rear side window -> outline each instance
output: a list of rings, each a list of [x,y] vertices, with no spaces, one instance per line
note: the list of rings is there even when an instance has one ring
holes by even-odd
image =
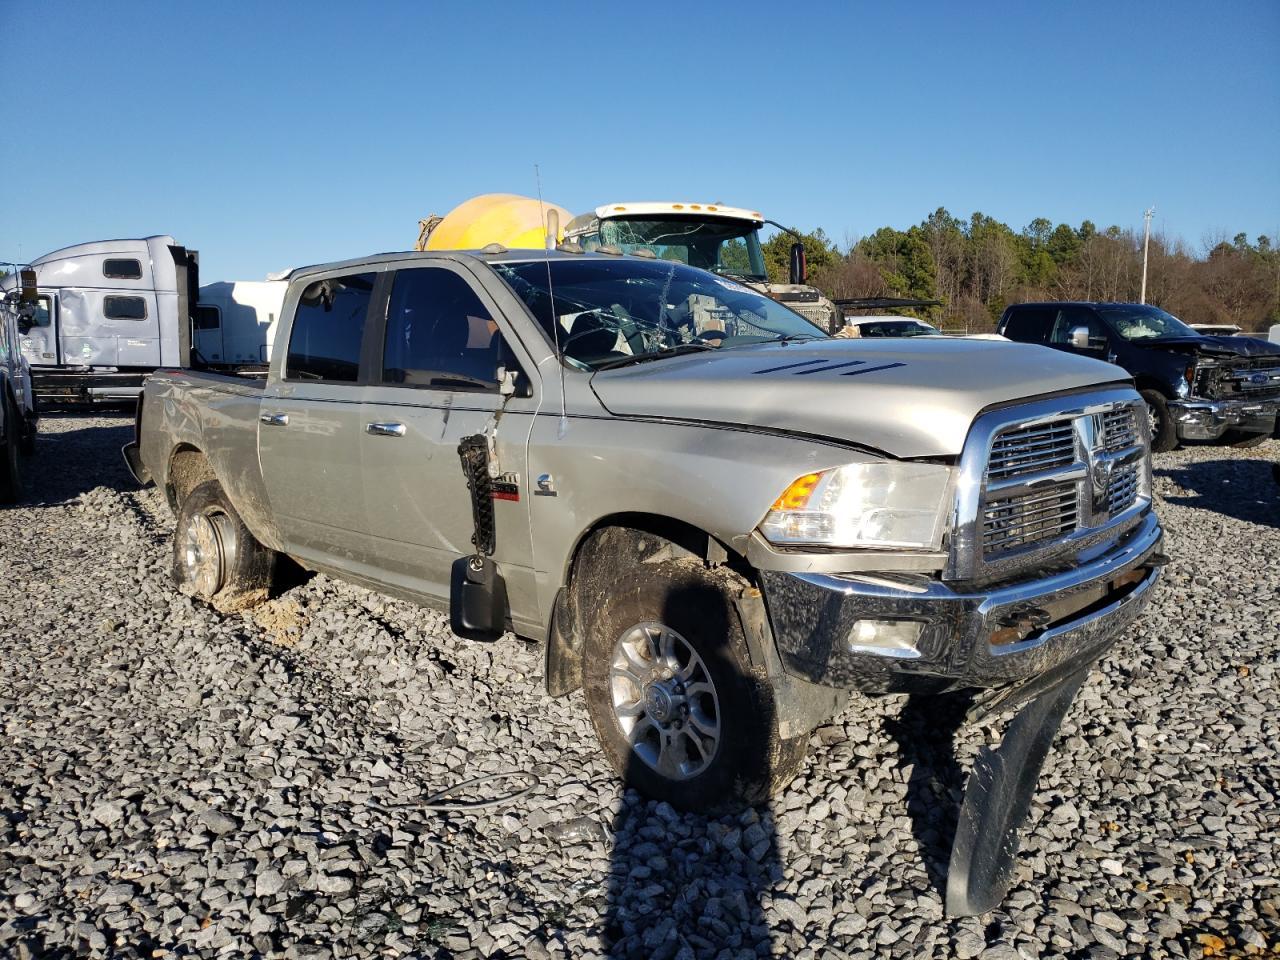
[[[1014,308],[1009,312],[1001,333],[1013,341],[1042,344],[1046,343],[1057,313],[1055,308],[1047,306],[1029,306]]]
[[[147,316],[147,308],[145,298],[136,296],[105,296],[103,303],[103,311],[105,318],[115,320],[145,320]]]
[[[201,330],[218,329],[220,326],[220,312],[219,307],[199,305],[196,309],[196,317],[195,328]]]
[[[473,289],[460,275],[440,267],[400,270],[395,277],[388,308],[382,377],[384,383],[458,390],[496,390],[498,368],[501,363],[502,342],[494,320]]]
[[[142,270],[140,261],[136,259],[105,259],[103,265],[104,276],[113,279],[142,279]]]
[[[364,327],[376,276],[373,272],[315,281],[303,290],[294,318],[286,362],[285,379],[357,382],[359,375],[359,364]]]

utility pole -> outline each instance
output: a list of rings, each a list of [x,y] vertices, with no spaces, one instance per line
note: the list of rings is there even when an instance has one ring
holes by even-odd
[[[1144,211],[1144,240],[1142,274],[1140,298],[1140,303],[1145,304],[1147,281],[1150,225],[1154,212],[1154,206]]]

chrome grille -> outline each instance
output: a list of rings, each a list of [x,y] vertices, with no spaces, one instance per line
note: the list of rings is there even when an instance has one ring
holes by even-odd
[[[1107,492],[1108,516],[1114,516],[1133,505],[1137,498],[1139,473],[1136,465],[1131,465],[1123,469],[1116,471],[1112,476],[1109,482]]]
[[[1078,521],[1078,505],[1077,484],[1073,481],[1066,481],[1029,493],[989,501],[983,510],[982,541],[984,555],[1009,551],[1046,540],[1055,539],[1074,530]]]
[[[1138,442],[1134,413],[1132,408],[1123,408],[1102,413],[1102,443],[1105,450],[1113,452],[1132,446]]]
[[[1066,396],[1035,399],[1014,407],[986,411],[975,421],[961,457],[947,577],[956,580],[988,580],[1016,576],[1043,563],[1101,543],[1139,521],[1138,508],[1149,502],[1149,455],[1144,406],[1132,389],[1115,387]]]
[[[1063,419],[1030,427],[1002,432],[993,442],[987,469],[987,480],[1002,480],[1032,472],[1072,464],[1076,458],[1075,436],[1072,419]]]

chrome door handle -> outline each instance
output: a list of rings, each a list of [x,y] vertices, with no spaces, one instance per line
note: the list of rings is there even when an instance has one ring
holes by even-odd
[[[288,414],[278,413],[273,414],[261,414],[259,419],[262,424],[277,426],[287,426],[289,421]]]
[[[377,436],[402,437],[406,434],[406,428],[404,424],[391,422],[375,422],[366,424],[366,432],[371,435]]]

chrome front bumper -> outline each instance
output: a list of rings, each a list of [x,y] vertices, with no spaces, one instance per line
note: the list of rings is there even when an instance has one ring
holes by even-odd
[[[818,684],[873,693],[922,688],[994,687],[1028,679],[1073,662],[1083,666],[1098,658],[1147,605],[1160,575],[1162,530],[1155,515],[1150,513],[1118,543],[1089,552],[1078,566],[1028,581],[967,592],[933,579],[901,583],[858,575],[834,575],[761,571],[762,585],[780,658],[786,671]],[[913,650],[875,650],[851,644],[851,635],[860,620],[917,621],[923,625]]]
[[[1180,440],[1217,440],[1229,429],[1238,429],[1246,432],[1270,434],[1275,430],[1277,414],[1280,409],[1280,400],[1243,400],[1219,401],[1190,399],[1172,401],[1167,404]]]

